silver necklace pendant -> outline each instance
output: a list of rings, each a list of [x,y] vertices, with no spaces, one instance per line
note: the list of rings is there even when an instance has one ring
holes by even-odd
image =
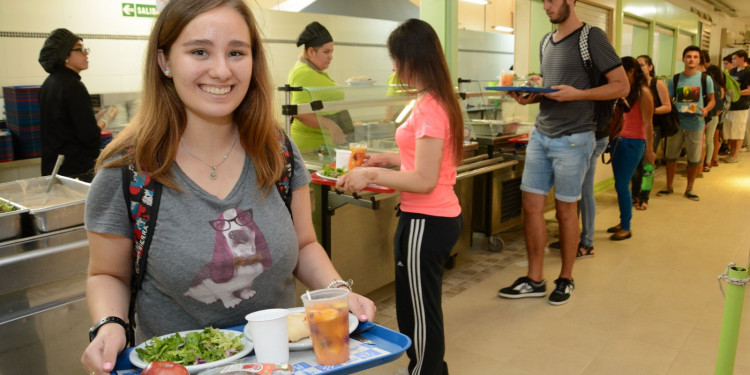
[[[234,140],[230,149],[224,154],[222,159],[219,163],[215,165],[211,165],[198,157],[191,152],[189,150],[184,144],[182,140],[179,141],[183,149],[191,156],[197,160],[201,162],[207,166],[211,169],[209,176],[211,180],[216,180],[217,176],[216,174],[216,170],[219,166],[225,162],[231,153],[237,141],[239,136],[237,135]]]

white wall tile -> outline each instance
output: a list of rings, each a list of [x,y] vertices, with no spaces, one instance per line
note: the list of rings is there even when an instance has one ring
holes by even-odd
[[[397,22],[340,16],[283,12],[253,9],[264,39],[277,41],[264,43],[274,86],[283,86],[289,71],[298,58],[300,50],[293,42],[308,22],[317,21],[326,26],[332,34],[337,45],[329,75],[342,86],[350,76],[366,75],[377,81],[377,85],[385,85],[392,66],[385,44],[390,33],[398,24]],[[123,17],[120,9],[121,3],[113,0],[0,0],[0,23],[3,31],[20,32],[48,32],[59,27],[65,27],[76,33],[87,34],[149,35],[154,18]],[[83,42],[92,49],[89,68],[81,74],[90,93],[99,93],[140,90],[146,40],[89,39]],[[44,38],[0,38],[0,85],[42,84],[47,75],[37,61]],[[492,79],[501,69],[506,69],[512,64],[513,56],[494,53],[461,52],[459,56],[459,76],[477,79]],[[491,33],[470,32],[459,30],[459,48],[484,51],[507,51],[513,48],[513,36]],[[371,44],[376,46],[345,46],[346,43]]]
[[[45,40],[37,38],[4,38],[5,44],[6,56],[0,57],[7,66],[9,76],[46,76],[46,73],[38,62],[39,52]],[[34,82],[28,84],[41,84],[41,82]]]
[[[41,32],[49,32],[59,27],[65,27],[65,18],[61,17],[63,14],[64,4],[68,0],[4,0],[0,2],[0,23],[4,31]]]

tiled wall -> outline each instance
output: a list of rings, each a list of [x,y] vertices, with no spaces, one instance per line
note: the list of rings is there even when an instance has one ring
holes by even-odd
[[[89,69],[81,73],[82,79],[90,93],[126,92],[139,91],[146,41],[154,18],[122,17],[121,2],[112,0],[1,0],[0,5],[0,86],[41,84],[47,75],[36,60],[47,34],[55,28],[64,27],[83,37],[85,45],[91,48]],[[388,36],[398,22],[338,16],[258,10],[254,13],[262,31],[273,78],[277,85],[284,85],[289,70],[297,59],[301,51],[293,42],[307,23],[317,21],[325,25],[333,36],[336,43],[333,62],[328,72],[334,80],[342,84],[349,76],[366,75],[384,85],[391,72],[391,63],[385,44]],[[461,30],[459,34],[459,60],[458,77],[477,79],[494,79],[499,71],[512,65],[513,36]],[[142,0],[135,3],[152,4],[147,0]],[[0,107],[0,118],[4,118],[4,113]]]

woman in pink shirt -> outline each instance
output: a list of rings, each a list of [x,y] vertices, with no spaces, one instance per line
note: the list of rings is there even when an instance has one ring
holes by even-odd
[[[613,233],[610,239],[616,241],[631,238],[630,222],[632,217],[632,197],[628,186],[636,169],[639,165],[643,156],[652,165],[655,161],[655,155],[652,144],[653,140],[653,126],[652,122],[654,107],[653,98],[645,76],[637,60],[629,55],[621,59],[630,83],[630,92],[626,100],[630,107],[630,111],[624,114],[624,120],[622,129],[618,137],[614,139],[610,145],[610,152],[612,156],[612,166],[620,211],[620,224],[607,229],[609,233]]]
[[[444,265],[462,230],[461,208],[453,189],[456,177],[456,166],[460,163],[463,152],[463,120],[444,55],[437,35],[430,25],[421,20],[409,19],[393,31],[388,40],[388,47],[397,75],[409,86],[416,87],[418,94],[417,102],[409,118],[396,131],[396,139],[399,149],[398,153],[368,154],[363,167],[400,166],[400,171],[378,168],[358,168],[344,175],[337,183],[337,189],[353,192],[359,191],[371,183],[389,187],[401,192],[399,219],[394,241],[397,317],[400,331],[412,339],[413,345],[407,351],[410,374],[448,374],[447,364],[443,360],[445,350],[441,294]]]

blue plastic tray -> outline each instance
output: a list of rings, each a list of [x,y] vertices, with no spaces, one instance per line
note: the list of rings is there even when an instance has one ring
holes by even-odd
[[[377,348],[391,353],[390,354],[354,364],[355,365],[345,366],[318,373],[320,375],[344,375],[351,374],[394,361],[403,355],[403,354],[411,345],[411,341],[407,336],[384,327],[375,324],[372,328],[359,334],[375,343]],[[142,371],[131,364],[128,357],[133,348],[128,348],[118,355],[117,361],[112,375],[138,375]],[[244,326],[243,325],[227,328],[232,330],[243,331]],[[370,323],[360,323],[359,327],[365,327],[362,325]]]
[[[490,86],[485,88],[486,90],[497,91],[521,92],[532,93],[549,93],[559,91],[555,89],[538,87],[514,86]]]

